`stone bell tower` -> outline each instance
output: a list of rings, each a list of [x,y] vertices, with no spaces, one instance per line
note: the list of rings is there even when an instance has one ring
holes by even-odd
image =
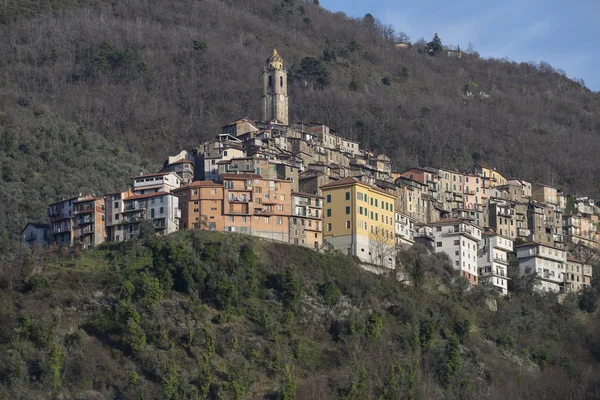
[[[287,71],[283,64],[283,60],[275,48],[270,56],[266,61],[266,65],[263,74],[264,81],[263,98],[263,121],[268,122],[276,122],[281,124],[288,125],[288,106],[287,83]]]

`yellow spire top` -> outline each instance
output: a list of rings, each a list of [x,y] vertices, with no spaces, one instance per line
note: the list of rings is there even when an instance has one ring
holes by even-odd
[[[272,68],[278,70],[283,69],[283,59],[279,54],[275,48],[274,48],[271,55],[267,60],[266,62],[269,68]]]

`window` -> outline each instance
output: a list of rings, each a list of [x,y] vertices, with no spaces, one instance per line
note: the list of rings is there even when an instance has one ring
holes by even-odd
[[[271,87],[273,86],[272,81],[272,76],[269,76],[268,79],[268,86]]]
[[[329,223],[327,225],[327,231],[331,231],[332,229],[332,225],[333,224]]]
[[[442,247],[442,242],[437,242],[436,245],[436,247]]]
[[[278,211],[282,211],[283,209],[283,205],[278,205],[277,207]]]
[[[211,195],[216,195],[216,189],[211,189],[210,192]]]
[[[283,78],[281,75],[280,80],[280,87],[283,87]]]
[[[363,213],[363,208],[361,205],[359,208],[359,214],[362,215]]]
[[[437,232],[441,232],[442,231],[442,227],[441,226],[437,226],[436,229]]]
[[[160,211],[159,212],[161,215],[164,214],[164,207],[160,207]]]
[[[235,222],[235,217],[234,216],[230,216],[229,219],[230,222]]]
[[[198,201],[193,201],[195,202],[192,204],[197,205],[200,203]]]
[[[115,220],[119,220],[120,216],[120,214],[115,214]]]
[[[246,216],[242,216],[242,222],[245,223],[247,222],[247,217]]]
[[[345,195],[346,202],[347,201],[351,200],[350,199],[350,192],[346,192]]]
[[[346,221],[346,229],[350,229],[350,221]]]
[[[327,203],[331,203],[331,196],[329,193],[327,196]]]
[[[347,215],[350,214],[350,206],[346,206],[345,210]]]
[[[114,208],[117,209],[118,209],[118,202],[114,202]]]
[[[277,223],[278,225],[282,225],[283,224],[283,220],[282,217],[278,217],[277,219]]]
[[[195,208],[193,212],[197,213],[198,211],[199,213],[199,209],[197,208]]]
[[[327,217],[331,217],[331,209],[327,209]]]
[[[270,218],[271,217],[265,217],[264,220],[265,224],[269,224]]]

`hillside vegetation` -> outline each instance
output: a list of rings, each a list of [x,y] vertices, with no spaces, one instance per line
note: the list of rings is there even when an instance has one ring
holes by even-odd
[[[569,79],[545,63],[521,63],[479,58],[475,52],[460,59],[449,59],[443,52],[434,57],[420,51],[420,44],[404,51],[394,47],[394,31],[368,18],[353,20],[341,13],[334,14],[310,2],[294,1],[181,0],[177,1],[135,0],[120,2],[58,0],[36,1],[8,0],[0,4],[0,94],[3,106],[0,130],[3,138],[16,128],[22,141],[35,148],[40,140],[35,128],[51,117],[72,132],[84,131],[94,145],[117,151],[106,157],[106,152],[93,150],[100,164],[126,163],[128,167],[102,167],[83,186],[77,176],[87,166],[78,148],[53,136],[45,158],[28,152],[28,147],[0,141],[3,181],[26,180],[37,195],[26,198],[15,192],[8,195],[20,212],[1,228],[13,237],[29,218],[41,220],[40,208],[61,195],[70,195],[90,187],[95,193],[124,183],[132,168],[157,166],[170,153],[194,146],[216,134],[222,125],[238,117],[260,118],[263,62],[275,46],[281,53],[290,72],[290,116],[292,121],[322,121],[349,138],[359,139],[364,146],[390,155],[395,169],[428,165],[464,169],[475,159],[487,162],[506,174],[562,186],[572,192],[599,195],[600,165],[596,160],[600,150],[600,95]],[[20,177],[9,171],[14,160],[30,166]],[[55,172],[51,160],[69,160],[65,168]],[[53,173],[44,184],[28,175]],[[136,154],[140,161],[116,160],[129,153]],[[23,123],[14,129],[13,112]],[[37,115],[32,106],[45,110],[44,116]],[[475,93],[473,97],[465,97],[465,88]]]
[[[0,398],[13,399],[71,398],[76,399],[200,399],[209,398],[232,399],[356,399],[457,398],[519,399],[596,398],[600,395],[600,341],[597,335],[600,315],[579,312],[574,296],[559,304],[553,296],[544,297],[523,292],[499,300],[482,286],[467,290],[468,282],[454,274],[446,256],[415,247],[401,254],[413,284],[408,285],[363,271],[347,256],[317,253],[306,248],[266,242],[248,236],[183,230],[170,236],[110,245],[83,254],[52,248],[14,262],[12,269],[0,264]]]

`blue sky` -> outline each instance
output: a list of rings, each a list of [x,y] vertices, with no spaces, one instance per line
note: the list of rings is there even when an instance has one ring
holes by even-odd
[[[482,57],[507,58],[514,61],[546,61],[555,68],[564,70],[570,78],[583,79],[590,90],[600,91],[600,0],[459,0],[450,2],[442,0],[381,0],[367,1],[345,0],[320,0],[320,5],[332,11],[342,11],[352,17],[362,17],[368,12],[383,23],[392,25],[396,31],[406,32],[414,42],[423,36],[428,42],[436,31],[444,44],[459,45],[465,50],[471,42]]]

